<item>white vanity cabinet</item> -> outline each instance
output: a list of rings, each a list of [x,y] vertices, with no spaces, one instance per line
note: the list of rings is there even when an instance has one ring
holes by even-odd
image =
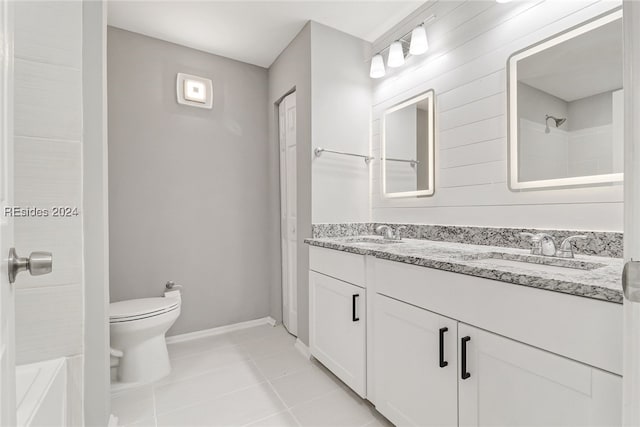
[[[621,377],[543,350],[518,342],[378,294],[375,305],[375,331],[374,380],[376,409],[398,426],[558,426],[621,426],[621,402],[622,396]]]
[[[376,344],[374,355],[374,381],[376,409],[396,425],[409,426],[452,426],[457,424],[458,411],[457,404],[457,322],[453,320],[384,296],[376,295],[374,340]]]
[[[620,331],[621,305],[602,302],[421,267],[375,259],[374,283],[369,285],[373,301],[370,381],[374,393],[370,396],[377,409],[396,425],[409,426],[612,426],[621,424],[622,378],[611,372],[618,369],[622,351]],[[440,348],[448,365],[440,368]],[[574,359],[598,362],[602,369]],[[595,320],[600,325],[585,331],[585,325],[593,325]],[[446,328],[441,347],[440,332]],[[603,350],[605,340],[613,345]]]
[[[362,397],[368,399],[393,423],[400,426],[608,426],[621,425],[622,391],[622,305],[398,262],[311,246],[310,251],[310,353]]]
[[[484,426],[489,425],[512,426],[621,426],[621,413],[622,391],[621,377],[522,343],[461,323],[458,328],[460,361],[459,391],[459,426]]]
[[[345,253],[312,247],[310,253],[309,293],[310,337],[310,351],[313,356],[329,369],[346,384],[362,397],[366,397],[366,290],[362,285],[364,281],[364,256]],[[358,283],[350,283],[340,278],[347,279]]]

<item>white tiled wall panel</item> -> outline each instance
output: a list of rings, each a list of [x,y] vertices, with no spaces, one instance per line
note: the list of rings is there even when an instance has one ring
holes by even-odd
[[[80,70],[60,66],[17,59],[15,59],[15,113],[14,130],[16,135],[79,141],[81,137],[82,127],[82,105],[81,94],[82,78]]]
[[[15,185],[18,190],[15,195],[15,204],[22,206],[38,206],[43,208],[64,205],[80,206],[82,194],[81,175],[81,144],[77,142],[61,141],[37,138],[15,137]]]
[[[14,46],[16,57],[37,62],[66,66],[77,70],[81,68],[82,62],[82,28],[79,24],[82,18],[82,1],[24,1],[16,3],[15,12],[15,30],[17,35]]]
[[[80,217],[75,218],[59,219],[44,218],[46,219],[20,218],[15,220],[16,247],[20,256],[26,256],[32,251],[42,250],[53,252],[53,270],[49,275],[34,277],[22,273],[16,280],[16,284],[21,288],[25,288],[62,285],[82,282],[82,223]]]
[[[68,371],[67,386],[67,427],[79,427],[84,426],[83,413],[83,373],[84,355],[79,355],[67,358],[67,367]]]
[[[434,197],[415,199],[385,199],[380,197],[380,163],[374,160],[372,168],[372,217],[373,221],[418,222],[465,225],[512,226],[622,230],[622,185],[586,188],[520,192],[511,192],[507,187],[506,136],[506,60],[512,53],[619,6],[619,1],[584,0],[571,2],[550,2],[540,1],[499,4],[493,1],[436,2],[390,32],[374,44],[374,52],[411,29],[419,19],[435,14],[437,18],[427,25],[430,47],[428,55],[409,58],[405,66],[388,72],[385,78],[374,81],[372,129],[372,154],[379,159],[380,121],[385,108],[430,89],[436,92],[436,189]]]
[[[55,206],[82,207],[82,1],[47,1],[43,2],[15,2],[15,111],[15,206],[50,209]],[[69,386],[79,388],[82,382],[83,303],[82,246],[82,219],[80,215],[66,218],[15,218],[15,245],[19,255],[26,256],[32,251],[43,250],[53,252],[53,272],[45,276],[33,277],[22,273],[16,281],[16,327],[17,363],[25,363],[65,356],[72,357],[75,362],[69,365]]]
[[[19,364],[78,354],[82,352],[82,324],[83,312],[82,307],[83,295],[81,283],[62,286],[47,286],[39,288],[23,289],[18,287],[16,293],[16,337],[20,337],[16,343],[17,363]]]

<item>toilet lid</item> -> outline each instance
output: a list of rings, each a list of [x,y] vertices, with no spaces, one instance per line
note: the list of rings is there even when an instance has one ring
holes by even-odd
[[[119,322],[149,317],[165,313],[178,308],[180,304],[180,300],[176,298],[158,297],[154,298],[147,298],[128,300],[116,302],[110,304],[110,322]]]

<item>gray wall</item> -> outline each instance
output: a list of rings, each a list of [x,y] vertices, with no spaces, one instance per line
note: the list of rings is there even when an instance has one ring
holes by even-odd
[[[184,286],[182,313],[169,334],[185,333],[268,316],[270,293],[280,282],[274,275],[274,265],[279,265],[278,240],[273,237],[279,226],[277,169],[272,168],[272,146],[267,139],[267,70],[254,66],[114,28],[108,28],[108,39],[110,279],[111,301],[162,295],[166,280],[173,280]],[[178,71],[213,79],[213,111],[176,104],[175,80]]]
[[[297,269],[298,309],[298,338],[306,344],[309,344],[308,310],[308,248],[303,239],[311,236],[311,62],[311,26],[309,22],[269,68],[269,94],[268,101],[269,127],[269,144],[271,148],[269,163],[275,171],[279,171],[277,105],[284,96],[295,89],[296,97],[297,184],[297,195],[298,265]],[[278,281],[272,281],[270,304],[271,308],[271,316],[280,321],[282,317],[282,292],[280,278],[280,232],[278,224],[268,236],[275,242],[274,249],[279,258],[274,261],[272,274],[278,277]],[[271,208],[279,213],[279,197],[273,197]],[[279,186],[279,176],[275,175],[271,184]]]
[[[309,343],[308,245],[304,244],[304,239],[311,236],[311,223],[326,221],[364,221],[368,219],[369,174],[361,159],[345,164],[343,158],[328,155],[312,161],[312,149],[319,146],[352,152],[364,153],[369,151],[371,86],[365,54],[369,48],[369,43],[316,22],[309,22],[269,68],[269,133],[273,156],[271,162],[275,170],[279,168],[277,105],[284,95],[296,90],[297,183],[297,221],[298,239],[297,286],[298,338],[305,344]],[[271,295],[271,315],[281,321],[282,303],[281,283],[274,280]],[[274,199],[275,211],[279,210],[278,199]],[[280,262],[274,273],[280,277]],[[279,232],[272,237],[279,240]]]

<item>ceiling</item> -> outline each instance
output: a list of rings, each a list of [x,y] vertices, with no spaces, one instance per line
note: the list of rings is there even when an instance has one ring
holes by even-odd
[[[622,20],[619,19],[528,57],[518,62],[517,69],[519,81],[569,102],[590,96],[622,88],[623,66]]]
[[[108,2],[108,24],[123,29],[264,67],[269,67],[278,56],[310,19],[371,42],[375,40],[424,3],[424,1],[384,0],[368,1],[210,1],[150,0],[127,1],[113,0]]]

